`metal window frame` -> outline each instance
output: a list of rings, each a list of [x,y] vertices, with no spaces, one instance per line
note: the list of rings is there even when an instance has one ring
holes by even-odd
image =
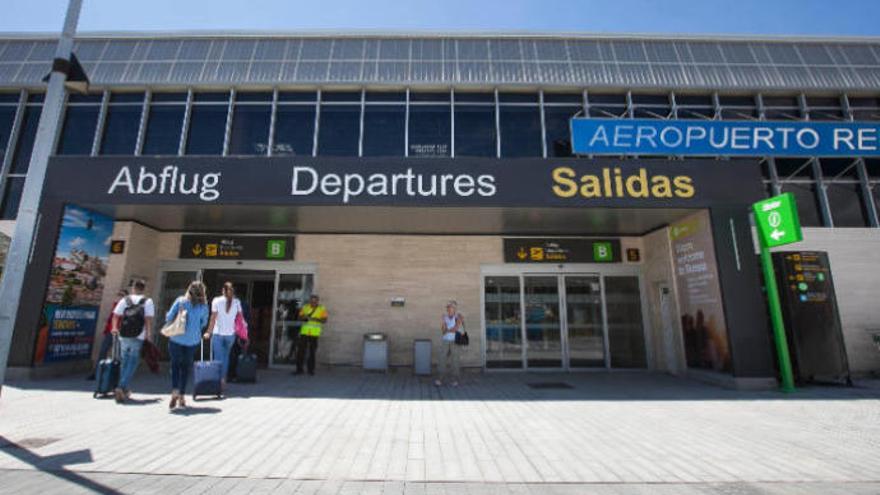
[[[110,97],[110,90],[105,89],[103,93],[98,116],[96,123],[96,129],[93,138],[92,148],[90,154],[91,157],[98,156],[103,140],[103,135],[105,131],[105,127]]]
[[[12,163],[19,144],[18,142],[23,120],[27,107],[27,102],[28,92],[22,88],[19,92],[19,98],[13,120],[13,125],[10,131],[5,152],[0,169],[0,205],[4,199],[5,201],[7,177],[15,174],[10,174]]]
[[[181,130],[181,135],[178,147],[178,156],[184,156],[188,140],[188,136],[193,102],[193,90],[191,87],[187,89],[187,95]]]

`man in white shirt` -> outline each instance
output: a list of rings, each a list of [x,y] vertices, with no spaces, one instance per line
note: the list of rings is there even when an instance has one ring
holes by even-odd
[[[139,364],[141,350],[145,338],[152,339],[152,323],[155,312],[153,301],[144,294],[145,284],[144,280],[135,280],[132,285],[130,295],[120,300],[113,311],[113,328],[112,333],[119,336],[121,353],[120,360],[120,376],[118,385],[114,392],[115,398],[118,403],[122,403],[126,399],[130,398],[130,391],[129,384]]]

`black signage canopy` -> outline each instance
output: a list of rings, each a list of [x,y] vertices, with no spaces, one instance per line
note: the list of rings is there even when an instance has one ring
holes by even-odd
[[[88,205],[224,205],[350,206],[567,207],[631,208],[702,208],[717,204],[746,204],[764,197],[759,166],[757,160],[713,160],[519,159],[456,158],[452,159],[264,157],[245,158],[201,157],[52,157],[45,189],[48,198]]]

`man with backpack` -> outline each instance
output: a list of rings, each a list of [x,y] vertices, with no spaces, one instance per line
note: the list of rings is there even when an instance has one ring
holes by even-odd
[[[152,322],[155,311],[153,301],[144,295],[145,285],[144,280],[135,280],[132,285],[130,295],[120,300],[114,309],[113,333],[119,335],[121,353],[120,360],[120,376],[119,383],[114,392],[116,402],[121,403],[130,397],[129,383],[135,372],[139,363],[141,350],[145,339],[152,339]]]

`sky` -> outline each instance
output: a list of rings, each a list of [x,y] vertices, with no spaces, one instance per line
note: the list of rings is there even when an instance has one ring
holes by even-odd
[[[299,32],[330,31],[525,32],[770,35],[857,36],[880,36],[880,0],[432,0],[154,0],[137,2],[130,0],[84,0],[78,31],[202,31],[231,30]],[[68,0],[2,0],[0,32],[59,32]]]

